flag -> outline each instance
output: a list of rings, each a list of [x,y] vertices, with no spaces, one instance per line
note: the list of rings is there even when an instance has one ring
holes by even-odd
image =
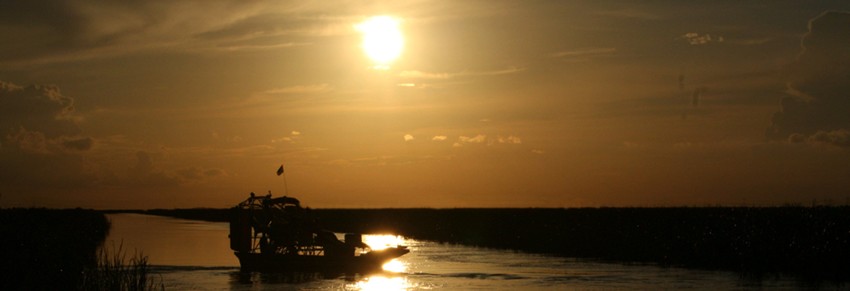
[[[278,172],[276,172],[278,176],[282,175],[284,173],[284,169],[282,164],[277,171]]]

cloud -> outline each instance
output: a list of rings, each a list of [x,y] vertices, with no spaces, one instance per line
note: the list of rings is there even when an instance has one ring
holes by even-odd
[[[411,141],[415,139],[414,136],[413,136],[409,134],[405,134],[404,137],[403,136],[405,142]]]
[[[485,144],[488,146],[493,146],[499,144],[511,144],[515,145],[522,144],[522,138],[513,135],[505,136],[499,135],[494,138],[488,138],[487,135],[481,134],[477,135],[472,137],[468,136],[459,136],[457,140],[453,145],[453,147],[462,147],[467,144]],[[436,136],[433,140],[437,140]]]
[[[18,86],[14,84],[0,81],[0,141],[6,148],[14,147],[24,153],[54,154],[69,151],[86,151],[92,148],[94,141],[91,137],[81,136],[82,132],[76,122],[82,118],[74,113],[74,99],[63,95],[56,86],[33,85],[25,87]]]
[[[95,183],[96,177],[86,156],[95,143],[94,138],[83,136],[77,122],[83,118],[74,113],[74,99],[63,95],[57,87],[40,85],[20,86],[11,83],[0,81],[0,146],[0,191],[5,191],[13,195],[34,195],[45,189],[73,190]]]
[[[277,143],[281,142],[294,143],[301,139],[301,132],[299,131],[291,131],[290,135],[282,137],[275,139],[272,140],[272,143]]]
[[[724,42],[724,36],[713,36],[709,34],[701,34],[694,32],[688,32],[681,36],[681,38],[685,39],[689,44],[694,45],[703,45],[708,44],[714,42]]]
[[[802,142],[816,144],[824,144],[837,146],[841,147],[850,148],[850,131],[844,129],[828,131],[820,131],[808,136],[801,134],[793,134],[787,139],[792,142],[798,143]]]
[[[227,51],[255,51],[286,48],[311,45],[311,43],[305,43],[283,42],[276,42],[272,43],[258,43],[254,44],[248,43],[240,43],[230,44],[226,43],[217,45],[216,48]]]
[[[453,144],[453,147],[461,147],[469,143],[482,143],[486,141],[487,139],[486,135],[480,134],[477,135],[473,137],[465,136],[459,136],[458,140]]]
[[[730,39],[725,40],[728,43],[739,45],[749,46],[750,45],[760,45],[773,41],[774,39],[770,37],[756,37],[752,38]]]
[[[411,70],[407,71],[402,71],[398,76],[402,78],[421,79],[447,79],[452,77],[454,75],[447,73],[432,73],[424,72],[416,70]]]
[[[497,139],[498,143],[511,144],[521,144],[522,142],[522,140],[518,137],[512,135],[507,137],[498,136]]]
[[[599,11],[592,13],[598,15],[618,18],[622,18],[644,20],[657,20],[661,18],[656,15],[646,11],[633,8],[620,8],[622,9]]]
[[[551,57],[558,58],[584,58],[600,56],[606,56],[614,54],[617,52],[617,48],[588,48],[590,49],[572,50],[561,51],[554,53],[550,54]]]
[[[275,12],[262,12],[229,22],[220,28],[215,28],[196,34],[197,38],[208,40],[235,40],[242,41],[278,39],[283,36],[333,36],[351,32],[351,23],[355,22],[354,18],[343,17],[309,16],[313,13],[295,15],[290,11],[279,11]]]
[[[481,143],[485,141],[486,141],[486,135],[480,134],[473,137],[461,136],[459,137],[459,141],[463,143]]]
[[[62,142],[62,146],[67,149],[75,150],[80,151],[85,151],[91,149],[92,145],[93,145],[94,141],[91,137],[80,137],[78,138],[65,138]]]
[[[847,143],[841,138],[850,128],[850,40],[850,13],[830,11],[822,14],[809,22],[809,31],[802,39],[802,51],[794,62],[787,67],[787,95],[781,100],[781,110],[773,115],[771,126],[767,130],[767,137],[774,140],[805,141],[814,141],[847,147]]]
[[[519,67],[508,67],[500,70],[478,71],[465,71],[453,73],[438,73],[426,72],[415,70],[402,71],[398,76],[402,78],[409,79],[439,80],[443,80],[466,77],[491,76],[513,74],[525,71],[525,68]]]
[[[40,132],[27,131],[27,130],[21,127],[18,131],[9,133],[6,137],[5,142],[6,146],[13,146],[25,153],[49,154],[51,152],[48,148],[48,141],[44,134]]]
[[[162,169],[156,166],[155,162],[162,159],[163,155],[159,153],[144,151],[135,152],[136,162],[134,166],[130,168],[126,176],[122,177],[118,177],[112,176],[113,180],[107,182],[121,186],[133,186],[149,188],[166,188],[175,187],[181,185],[197,183],[213,178],[229,175],[225,170],[216,168],[208,168],[193,166],[171,170]]]
[[[181,179],[177,175],[163,171],[154,166],[154,159],[153,154],[145,151],[139,151],[135,153],[136,159],[136,163],[130,170],[127,176],[126,180],[121,180],[117,181],[119,185],[126,186],[130,186],[134,185],[138,186],[159,188],[160,187],[173,187],[177,186],[181,183]]]
[[[272,95],[277,94],[311,94],[326,93],[332,91],[333,87],[327,84],[317,84],[313,85],[300,85],[288,87],[271,89],[261,92],[264,94],[268,94]]]
[[[49,138],[55,138],[64,135],[72,135],[81,133],[76,123],[74,112],[74,100],[61,94],[56,86],[34,85],[23,87],[0,81],[0,130],[6,132],[20,128],[40,132]]]
[[[447,136],[441,135],[437,135],[439,136],[435,136],[431,139],[434,141],[445,141],[447,138]]]
[[[0,27],[4,28],[0,36],[0,63],[22,65],[61,62],[109,57],[152,51],[193,51],[206,50],[227,52],[278,49],[309,44],[313,38],[338,35],[349,33],[352,18],[328,16],[328,4],[322,3],[291,5],[265,1],[218,1],[200,6],[191,1],[172,1],[156,3],[147,1],[48,1],[15,1],[4,3],[0,9]]]

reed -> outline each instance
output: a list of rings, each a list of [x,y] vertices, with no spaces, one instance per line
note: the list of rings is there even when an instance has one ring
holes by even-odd
[[[78,209],[12,208],[2,208],[0,212],[0,290],[66,290],[80,285],[81,275],[86,268],[94,266],[97,250],[103,243],[110,227],[110,223],[103,213],[94,210]]]
[[[151,276],[151,271],[148,262],[148,258],[139,252],[135,252],[129,258],[127,252],[123,248],[123,242],[117,246],[113,245],[111,252],[107,247],[102,247],[97,254],[97,261],[96,266],[85,270],[81,281],[80,290],[126,290],[131,291],[154,290],[165,290],[164,285],[161,280]]]

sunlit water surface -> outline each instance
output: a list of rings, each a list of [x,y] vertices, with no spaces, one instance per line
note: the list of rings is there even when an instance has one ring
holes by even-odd
[[[629,289],[652,290],[697,289],[709,290],[732,289],[790,289],[814,287],[786,278],[773,278],[758,280],[744,279],[732,272],[708,271],[598,262],[444,244],[409,239],[388,235],[364,235],[364,241],[376,249],[399,243],[408,246],[412,252],[386,264],[383,272],[365,275],[353,274],[320,274],[316,273],[278,274],[243,273],[239,271],[238,261],[229,248],[228,223],[214,223],[135,214],[113,214],[108,216],[113,224],[105,246],[121,246],[128,252],[138,251],[147,256],[155,277],[171,290],[429,290],[433,289],[456,290],[476,290]]]

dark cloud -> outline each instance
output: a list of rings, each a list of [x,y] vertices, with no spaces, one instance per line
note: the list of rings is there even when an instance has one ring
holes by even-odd
[[[117,181],[117,184],[127,186],[131,186],[135,184],[141,187],[152,187],[156,188],[161,187],[171,187],[178,186],[180,183],[179,178],[155,167],[154,164],[154,159],[150,152],[139,151],[135,154],[137,160],[135,166],[131,168],[126,180],[120,181],[122,180]]]
[[[64,49],[68,49],[77,37],[83,30],[85,19],[73,9],[70,1],[35,0],[36,1],[0,1],[0,27],[5,28],[4,33],[0,35],[0,39],[4,45],[0,47],[0,61],[31,57],[49,53]]]
[[[175,187],[181,185],[202,182],[208,179],[228,175],[224,170],[215,168],[211,169],[193,166],[172,170],[162,169],[156,165],[156,161],[164,157],[160,154],[143,151],[135,152],[136,160],[135,166],[131,167],[126,177],[114,177],[110,183],[117,185],[162,188]]]
[[[0,81],[0,139],[5,148],[13,147],[24,153],[55,154],[66,150],[81,151],[89,150],[95,142],[91,137],[81,136],[81,130],[78,126],[76,121],[79,117],[74,114],[74,99],[63,95],[56,86],[31,85],[26,87]]]
[[[94,141],[91,137],[82,137],[80,138],[72,138],[66,139],[62,142],[62,146],[66,148],[72,150],[85,151],[91,149],[92,145],[93,145]]]
[[[842,129],[841,130],[827,131],[818,131],[817,133],[807,136],[800,134],[793,134],[789,137],[789,141],[794,142],[798,142],[819,143],[835,145],[843,147],[850,147],[850,131]]]
[[[0,81],[0,146],[0,191],[6,191],[13,195],[17,193],[22,195],[35,194],[40,191],[65,190],[89,186],[95,183],[97,179],[92,166],[87,160],[84,154],[91,149],[94,143],[94,138],[81,135],[81,131],[76,122],[79,117],[74,114],[74,100],[61,94],[58,88],[51,86],[34,85],[23,87]]]
[[[57,87],[53,86],[33,85],[22,87],[13,84],[0,81],[0,131],[7,133],[12,130],[23,128],[44,133],[48,137],[55,137],[63,135],[78,134],[80,131],[73,119],[74,99],[62,95]]]
[[[783,98],[781,104],[782,110],[774,114],[771,127],[767,131],[768,138],[776,140],[805,141],[822,142],[847,147],[846,133],[850,128],[850,13],[844,12],[829,11],[810,21],[809,31],[802,39],[803,50],[795,62],[788,67],[788,96]]]

